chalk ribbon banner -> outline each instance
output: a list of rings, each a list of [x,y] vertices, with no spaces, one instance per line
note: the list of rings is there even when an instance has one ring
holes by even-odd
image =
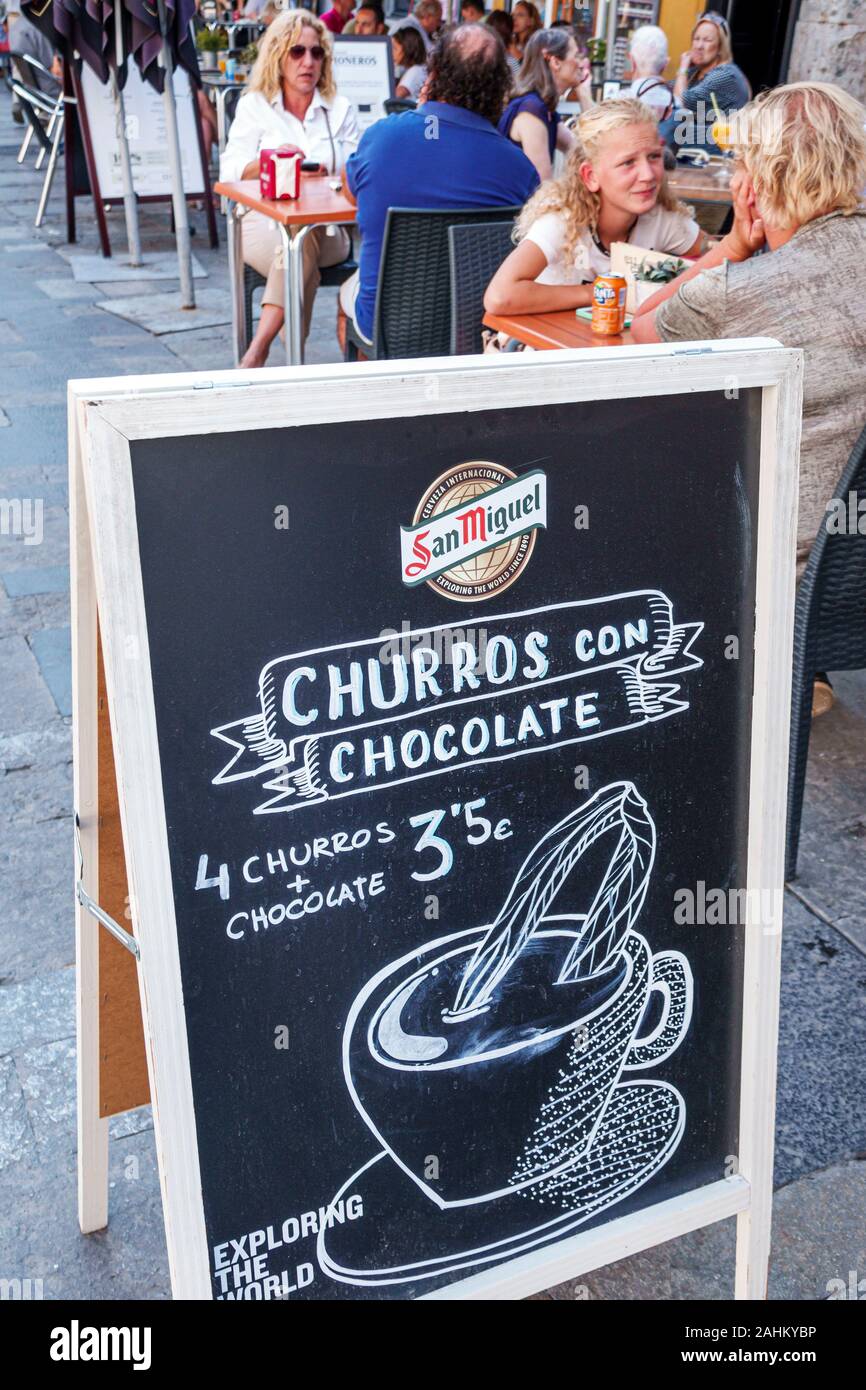
[[[283,656],[265,665],[259,679],[259,709],[252,715],[210,730],[213,736],[233,749],[231,760],[212,779],[216,785],[265,776],[264,790],[275,793],[255,809],[257,814],[296,810],[309,803],[336,799],[450,771],[478,762],[496,761],[610,735],[679,714],[689,707],[675,678],[704,665],[691,649],[704,623],[674,623],[672,601],[659,590],[643,590],[494,617],[495,630],[465,630],[453,623],[407,632],[390,641],[383,634],[362,641]],[[374,708],[363,698],[374,685]]]

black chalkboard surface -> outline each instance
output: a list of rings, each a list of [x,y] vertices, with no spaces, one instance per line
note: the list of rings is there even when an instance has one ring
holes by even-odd
[[[131,442],[132,471],[207,1235],[216,1298],[410,1298],[725,1176],[736,1153],[742,975],[741,933],[701,909],[706,884],[733,891],[745,885],[761,391],[749,390],[570,404]]]

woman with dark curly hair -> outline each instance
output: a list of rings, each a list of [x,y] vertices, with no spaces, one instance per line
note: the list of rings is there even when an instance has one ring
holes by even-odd
[[[471,111],[496,126],[506,102],[511,83],[511,77],[504,49],[493,34],[488,32],[484,26],[461,26],[439,38],[428,64],[431,75],[426,91],[426,101],[444,103]],[[467,60],[470,53],[475,55],[475,61]]]

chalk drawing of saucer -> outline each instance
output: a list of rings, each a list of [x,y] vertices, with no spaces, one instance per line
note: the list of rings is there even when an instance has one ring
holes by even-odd
[[[566,1170],[537,1185],[491,1201],[454,1209],[435,1208],[417,1185],[383,1150],[354,1173],[333,1197],[331,1206],[355,1194],[363,1200],[363,1218],[340,1225],[323,1225],[318,1237],[317,1258],[322,1271],[337,1282],[354,1285],[379,1286],[406,1284],[503,1261],[558,1239],[622,1200],[651,1179],[667,1163],[681,1141],[685,1125],[685,1102],[674,1086],[662,1081],[624,1081],[615,1088],[593,1144]],[[419,1257],[420,1232],[440,1254]]]

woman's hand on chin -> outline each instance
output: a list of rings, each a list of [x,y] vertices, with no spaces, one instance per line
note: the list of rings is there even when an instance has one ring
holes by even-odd
[[[765,244],[766,236],[765,228],[756,206],[754,190],[751,181],[745,171],[739,169],[734,175],[731,182],[734,224],[721,243],[726,259],[740,261],[748,259]]]

